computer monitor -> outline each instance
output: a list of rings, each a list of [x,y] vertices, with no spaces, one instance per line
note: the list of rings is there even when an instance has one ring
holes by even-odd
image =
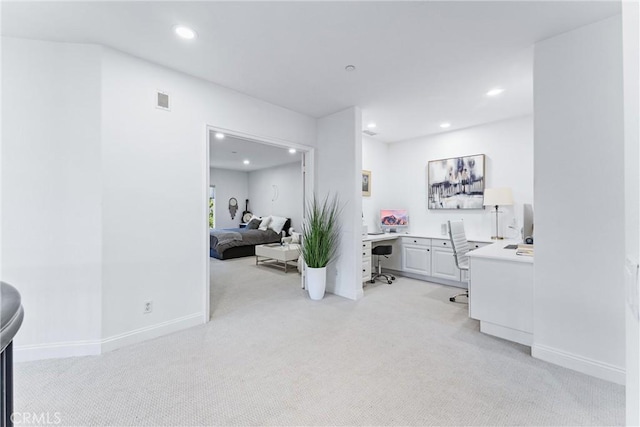
[[[523,204],[523,222],[522,237],[524,242],[528,238],[533,239],[534,231],[534,226],[533,219],[534,221],[533,213],[533,209],[531,204]]]
[[[407,210],[403,209],[382,209],[380,212],[380,226],[383,231],[390,232],[396,232],[400,229],[407,229],[409,225],[409,219]]]

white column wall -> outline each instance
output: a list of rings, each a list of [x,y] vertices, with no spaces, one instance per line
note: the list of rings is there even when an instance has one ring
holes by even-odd
[[[537,43],[535,48],[534,85],[534,105],[535,239],[534,344],[531,351],[534,356],[569,368],[624,384],[625,348],[623,264],[624,258],[624,190],[621,21],[618,16]]]
[[[341,216],[342,236],[338,260],[329,266],[327,273],[327,291],[351,299],[359,299],[363,296],[362,283],[361,231],[362,219],[361,165],[362,161],[361,110],[355,106],[319,119],[318,118],[316,164],[316,193],[321,199],[328,194],[332,196],[337,194],[344,209]]]
[[[640,129],[640,108],[639,104],[640,92],[640,30],[640,8],[637,2],[622,2],[623,34],[625,126],[625,198],[626,276],[626,425],[640,425],[640,345],[639,304],[638,295],[640,291],[637,274],[640,260],[640,176],[638,168],[640,161],[639,139]]]
[[[96,354],[100,352],[101,305],[101,249],[100,86],[101,49],[96,46],[56,43],[3,38],[2,87],[2,222],[1,226],[2,280],[12,284],[20,291],[25,312],[24,322],[15,339],[16,360],[20,360],[82,354]]]

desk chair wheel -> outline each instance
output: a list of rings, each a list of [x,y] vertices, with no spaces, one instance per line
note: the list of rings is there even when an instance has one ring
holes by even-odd
[[[392,285],[392,281],[390,280],[386,282],[390,285],[391,283]]]
[[[370,282],[371,283],[375,283],[375,279],[371,279]]]
[[[469,298],[468,290],[462,293],[457,294],[449,298],[450,301],[452,302],[456,302],[456,298],[461,296],[465,296],[465,297]]]

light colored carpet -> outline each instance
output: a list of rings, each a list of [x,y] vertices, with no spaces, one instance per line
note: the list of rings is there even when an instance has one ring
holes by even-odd
[[[59,413],[64,425],[624,425],[624,388],[531,358],[528,348],[479,333],[478,323],[468,318],[466,304],[449,303],[448,298],[456,289],[400,277],[392,286],[381,283],[367,286],[364,299],[355,302],[331,295],[319,302],[311,301],[300,288],[298,274],[255,265],[253,258],[225,261],[211,260],[213,317],[209,324],[98,356],[23,363],[15,365],[15,411]]]

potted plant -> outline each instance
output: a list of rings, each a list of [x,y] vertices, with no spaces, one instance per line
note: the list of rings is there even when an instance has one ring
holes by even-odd
[[[313,199],[307,203],[307,211],[303,226],[301,250],[303,259],[306,265],[306,285],[311,299],[318,300],[323,298],[326,287],[326,267],[336,256],[340,238],[340,230],[339,219],[340,209],[337,195],[332,198],[326,197],[320,202],[314,194]]]

